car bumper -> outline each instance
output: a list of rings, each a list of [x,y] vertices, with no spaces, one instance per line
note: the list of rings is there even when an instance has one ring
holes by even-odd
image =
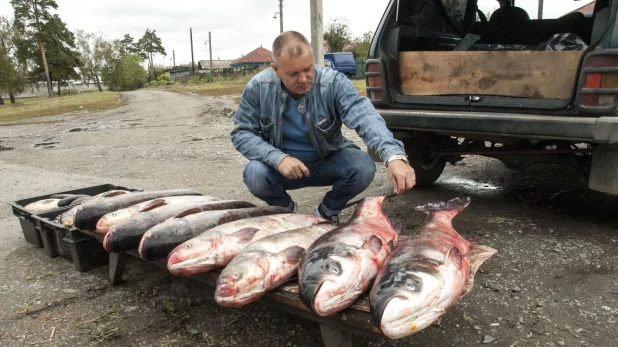
[[[471,134],[531,139],[548,139],[587,142],[603,144],[611,144],[618,143],[618,117],[578,117],[514,114],[469,112],[454,112],[418,111],[378,109],[379,114],[383,117],[389,129],[427,131],[466,137],[465,136]]]

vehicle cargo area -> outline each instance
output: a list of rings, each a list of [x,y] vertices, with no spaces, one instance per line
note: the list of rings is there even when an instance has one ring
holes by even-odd
[[[555,19],[531,19],[536,13],[529,14],[521,8],[514,6],[501,7],[488,14],[481,11],[476,0],[440,1],[436,0],[396,1],[394,7],[399,9],[388,13],[387,43],[394,59],[390,66],[399,70],[400,82],[392,85],[401,96],[471,95],[563,100],[571,98],[577,81],[577,73],[583,51],[599,37],[604,28],[603,23],[579,12],[572,12]]]

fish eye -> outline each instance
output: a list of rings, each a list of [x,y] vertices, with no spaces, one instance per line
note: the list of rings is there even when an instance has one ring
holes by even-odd
[[[237,280],[241,278],[240,274],[239,273],[235,273],[232,277]]]
[[[322,265],[320,266],[320,270],[329,272],[339,275],[342,271],[341,266],[340,264],[336,262],[331,260],[326,262]]]
[[[187,249],[191,248],[191,244],[187,243],[186,245],[185,243],[185,248]]]
[[[404,286],[409,290],[416,292],[420,292],[422,289],[422,285],[423,283],[421,278],[415,275],[407,275],[404,281]]]

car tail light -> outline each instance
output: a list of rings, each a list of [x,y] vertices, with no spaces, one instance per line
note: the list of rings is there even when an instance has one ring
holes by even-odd
[[[366,86],[367,94],[368,98],[372,101],[381,101],[383,96],[382,88],[381,65],[378,61],[374,62],[367,62],[366,67]]]
[[[583,79],[580,84],[582,87],[580,91],[579,103],[580,107],[583,111],[596,112],[600,112],[613,110],[616,106],[618,91],[618,50],[603,50],[601,53],[594,52],[588,55],[584,61],[584,64],[582,69]]]

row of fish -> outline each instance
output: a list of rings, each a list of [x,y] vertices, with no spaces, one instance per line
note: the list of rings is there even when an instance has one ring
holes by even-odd
[[[281,207],[259,207],[244,201],[219,199],[186,189],[138,192],[116,192],[83,202],[60,216],[63,224],[104,234],[103,246],[112,253],[138,249],[140,256],[146,260],[167,259],[168,270],[175,275],[186,276],[222,268],[216,285],[215,299],[221,306],[238,307],[254,301],[298,275],[300,300],[311,310],[321,316],[331,315],[352,305],[362,294],[369,292],[372,313],[376,322],[386,336],[395,339],[414,334],[435,322],[460,298],[472,289],[475,274],[480,265],[497,251],[491,248],[472,244],[459,235],[452,226],[452,219],[469,204],[470,198],[418,206],[417,210],[427,213],[428,218],[415,234],[398,243],[399,228],[382,211],[383,196],[362,199],[348,223],[337,227],[312,214],[298,214]]]
[[[76,206],[88,201],[92,201],[107,197],[128,193],[128,191],[122,190],[110,190],[93,196],[82,194],[61,193],[52,195],[48,198],[35,201],[24,206],[24,209],[29,212],[38,214],[52,211],[59,208],[70,206]]]
[[[192,275],[223,267],[216,286],[215,299],[220,305],[232,307],[242,306],[254,301],[298,274],[299,294],[304,304],[318,315],[327,316],[351,306],[363,293],[369,291],[372,311],[374,318],[385,335],[394,339],[414,334],[435,322],[461,297],[470,291],[473,285],[474,275],[481,264],[497,251],[491,248],[472,244],[459,235],[452,226],[451,220],[469,204],[469,199],[454,199],[445,203],[428,204],[416,208],[428,214],[427,220],[415,234],[398,243],[399,230],[382,211],[383,197],[370,197],[360,202],[349,222],[341,226],[331,225],[312,215],[272,215],[245,219],[219,225],[176,247],[168,257],[168,268],[174,275]]]

